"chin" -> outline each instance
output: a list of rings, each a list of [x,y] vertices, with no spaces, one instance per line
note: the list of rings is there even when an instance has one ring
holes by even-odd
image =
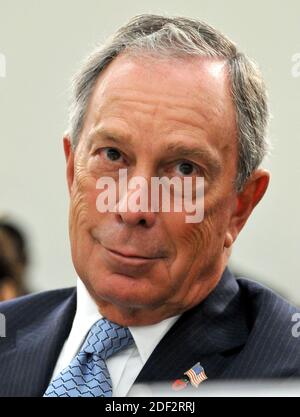
[[[89,290],[89,291],[99,306],[107,304],[107,303],[115,305],[121,308],[154,308],[164,303],[167,297],[163,294],[155,292],[155,289],[147,279],[134,278],[124,275],[111,273],[113,274],[105,275],[105,278],[96,276],[86,282],[85,283]]]

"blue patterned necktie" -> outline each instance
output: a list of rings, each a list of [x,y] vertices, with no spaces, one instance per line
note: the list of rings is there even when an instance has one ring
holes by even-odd
[[[102,318],[93,325],[80,351],[67,368],[66,368],[50,383],[43,397],[108,397],[112,396],[112,382],[105,362],[109,357],[133,343],[133,339],[129,329]]]

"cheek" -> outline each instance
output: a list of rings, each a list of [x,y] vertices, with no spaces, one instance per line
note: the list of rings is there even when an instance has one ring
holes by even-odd
[[[186,271],[191,268],[193,264],[198,263],[202,264],[206,262],[209,254],[211,253],[212,243],[212,226],[211,219],[207,218],[198,224],[185,224],[182,229],[177,232],[179,234],[175,237],[177,244],[177,257],[178,265]]]
[[[185,223],[185,213],[172,213],[172,216],[166,217],[165,221],[167,225],[169,235],[176,246],[177,259],[187,263],[191,263],[198,259],[202,260],[203,263],[208,255],[214,252],[221,252],[223,247],[223,239],[227,229],[228,217],[228,211],[226,208],[226,199],[220,197],[218,200],[212,201],[207,201],[203,220],[199,223]]]
[[[70,230],[75,234],[79,234],[78,238],[82,238],[81,233],[91,225],[95,218],[97,214],[96,205],[97,192],[96,187],[96,181],[90,176],[82,172],[76,176],[73,186],[71,195],[70,210]]]
[[[206,247],[211,239],[214,223],[215,209],[211,208],[209,213],[204,212],[204,217],[202,221],[198,223],[190,223],[185,220],[188,213],[183,212],[179,213],[173,213],[165,216],[164,222],[167,226],[167,232],[176,246],[178,254],[185,252],[190,252],[191,256],[198,252],[201,248]]]

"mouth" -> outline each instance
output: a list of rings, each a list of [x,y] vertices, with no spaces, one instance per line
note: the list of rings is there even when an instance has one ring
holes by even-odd
[[[100,252],[99,254],[109,269],[122,274],[133,275],[139,275],[144,272],[145,273],[161,261],[165,261],[169,257],[169,253],[161,247],[153,245],[152,249],[148,247],[142,242],[134,246],[126,244],[126,243],[121,246],[116,247],[113,243],[111,244],[103,242],[97,230],[92,230],[91,236],[94,241],[100,248]],[[115,239],[115,244],[119,239]],[[123,237],[122,241],[124,241]]]
[[[112,261],[115,261],[124,265],[133,266],[149,265],[152,264],[157,261],[162,259],[162,257],[152,256],[145,256],[135,252],[131,251],[125,251],[123,250],[121,251],[104,247],[105,250],[109,257]]]
[[[111,249],[107,249],[114,253],[123,257],[127,258],[127,257],[131,258],[144,259],[157,259],[157,257],[153,256],[146,256],[142,255],[132,252],[119,251]]]

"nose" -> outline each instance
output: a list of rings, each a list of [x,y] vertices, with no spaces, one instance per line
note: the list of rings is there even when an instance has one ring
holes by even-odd
[[[155,224],[156,218],[156,212],[151,211],[150,204],[135,204],[136,200],[136,190],[128,190],[125,194],[120,200],[117,204],[116,210],[116,214],[118,221],[131,226],[135,226],[140,225],[146,228],[150,228]],[[151,201],[146,188],[141,193],[147,193],[148,197],[147,200]]]
[[[135,226],[140,225],[149,228],[153,226],[155,222],[155,213],[147,212],[149,213],[141,212],[132,212],[129,211],[121,213],[117,213],[118,219],[123,222],[123,223],[131,226]]]

